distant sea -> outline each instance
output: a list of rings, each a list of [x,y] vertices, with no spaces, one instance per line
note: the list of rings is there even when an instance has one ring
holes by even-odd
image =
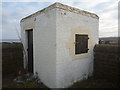
[[[16,42],[20,42],[20,40],[18,39],[3,39],[1,40],[0,38],[0,42],[6,42],[11,43]]]

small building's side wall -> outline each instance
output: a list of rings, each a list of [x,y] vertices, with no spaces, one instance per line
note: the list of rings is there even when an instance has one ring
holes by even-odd
[[[74,83],[75,82],[79,80],[85,79],[92,75],[93,71],[93,49],[94,45],[98,43],[98,24],[99,20],[98,19],[83,15],[75,13],[61,9],[58,8],[56,14],[56,38],[57,48],[56,55],[57,59],[56,64],[56,78],[57,84],[56,84],[58,88],[67,87]],[[90,38],[88,41],[89,52],[84,54],[76,55],[75,54],[75,34],[88,34],[89,38]]]
[[[56,85],[56,9],[51,9],[53,10],[50,10],[46,12],[42,13],[38,16],[36,18],[37,21],[36,22],[35,30],[34,35],[35,35],[34,38],[35,38],[34,43],[35,44],[34,47],[35,51],[34,56],[35,56],[34,60],[35,58],[35,68],[36,70],[34,71],[38,72],[39,76],[41,80],[46,85],[51,88],[54,88]]]
[[[25,33],[25,30],[30,27],[30,29],[33,28],[33,45],[34,53],[33,51],[34,57],[33,55],[34,59],[34,73],[36,73],[37,72],[39,77],[41,81],[42,82],[47,86],[51,88],[54,88],[56,85],[56,9],[53,9],[46,12],[42,13],[39,14],[39,15],[32,17],[33,19],[30,18],[23,20],[22,25],[22,39],[25,46],[25,50],[27,45],[25,38],[26,37]]]

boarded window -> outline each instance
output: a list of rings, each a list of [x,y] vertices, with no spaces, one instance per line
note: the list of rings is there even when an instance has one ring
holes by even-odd
[[[88,38],[89,40],[88,35],[84,34],[75,34],[75,54],[87,53],[89,49],[88,48]]]

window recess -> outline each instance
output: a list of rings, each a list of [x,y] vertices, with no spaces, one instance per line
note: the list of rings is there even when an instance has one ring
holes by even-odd
[[[88,49],[89,51],[88,46],[88,39],[89,39],[88,35],[84,34],[75,34],[75,54],[77,54],[88,53]]]

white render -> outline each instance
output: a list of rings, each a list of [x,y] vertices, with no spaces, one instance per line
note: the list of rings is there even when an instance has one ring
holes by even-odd
[[[34,53],[33,51],[34,63],[34,73],[36,73],[37,72],[39,77],[44,84],[50,88],[61,88],[68,87],[71,85],[75,82],[81,80],[86,79],[90,76],[92,76],[93,70],[93,49],[94,45],[98,43],[98,33],[99,19],[97,15],[79,10],[59,3],[55,3],[42,11],[36,13],[32,15],[21,20],[21,34],[22,40],[25,50],[27,49],[27,36],[25,30],[32,29],[33,29],[33,47]],[[83,54],[75,55],[75,34],[88,34],[89,38],[90,38],[88,42],[89,52]],[[24,68],[26,68],[27,63],[26,59],[24,59]],[[24,57],[25,58],[25,54]]]

